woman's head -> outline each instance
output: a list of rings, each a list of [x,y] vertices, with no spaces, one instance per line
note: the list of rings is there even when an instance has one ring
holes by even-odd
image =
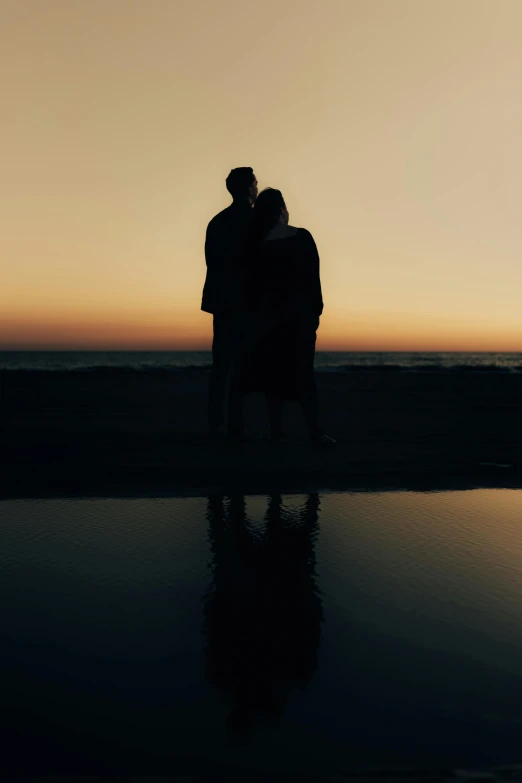
[[[289,214],[283,197],[281,191],[271,188],[265,188],[258,196],[254,206],[254,223],[258,237],[264,237],[280,222],[288,224]]]

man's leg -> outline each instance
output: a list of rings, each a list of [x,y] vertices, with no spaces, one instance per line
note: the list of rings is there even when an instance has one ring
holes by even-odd
[[[228,375],[230,370],[230,356],[227,335],[227,316],[215,314],[213,323],[212,364],[209,383],[208,416],[208,423],[209,433],[213,435],[223,432],[225,427],[224,408]]]
[[[241,435],[244,431],[244,418],[243,414],[244,402],[244,395],[240,389],[240,378],[242,353],[246,346],[244,335],[245,325],[245,317],[240,313],[236,313],[231,318],[229,324],[229,345],[231,366],[230,370],[228,390],[227,424],[229,433],[233,436]]]

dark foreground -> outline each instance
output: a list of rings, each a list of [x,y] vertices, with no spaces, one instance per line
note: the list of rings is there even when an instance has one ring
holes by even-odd
[[[468,783],[493,783],[503,781],[518,783],[522,780],[522,771],[519,765],[488,769],[483,771],[420,769],[396,770],[380,769],[363,772],[355,772],[351,775],[344,777],[337,775],[329,777],[259,774],[253,771],[235,773],[232,769],[225,769],[205,775],[130,776],[124,775],[70,776],[66,775],[38,777],[10,777],[5,779],[5,783],[14,783],[38,781],[46,781],[50,783],[117,783],[220,783],[224,780],[231,783],[244,783],[245,779],[252,783],[380,783],[384,781],[388,783],[446,783],[464,781]]]
[[[339,439],[336,449],[328,452],[314,452],[306,442],[300,411],[289,405],[286,430],[293,436],[290,444],[276,448],[262,440],[231,448],[223,444],[208,444],[205,435],[208,372],[197,370],[179,373],[73,372],[3,372],[1,376],[1,417],[2,435],[0,496],[5,497],[58,496],[79,494],[132,495],[206,492],[209,488],[241,487],[244,492],[390,488],[433,489],[522,486],[522,375],[474,373],[442,374],[365,371],[347,375],[317,374],[325,430]],[[252,395],[246,402],[247,425],[251,431],[268,433],[267,422],[261,395]]]

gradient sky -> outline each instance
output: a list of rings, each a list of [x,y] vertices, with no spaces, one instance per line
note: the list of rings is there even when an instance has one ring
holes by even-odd
[[[522,181],[522,2],[516,0],[101,0],[0,0],[0,71],[2,215],[0,230],[0,347],[208,348],[213,319],[199,310],[205,273],[203,247],[206,222],[230,201],[224,182],[231,167],[253,165],[261,187],[280,187],[287,201],[291,223],[311,230],[320,252],[325,309],[319,333],[318,349],[389,350],[522,350],[522,229],[520,213]]]

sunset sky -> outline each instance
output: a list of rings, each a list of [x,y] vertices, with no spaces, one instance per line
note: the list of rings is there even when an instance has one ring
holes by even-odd
[[[320,252],[325,309],[319,332],[318,349],[375,350],[522,350],[522,2],[516,0],[71,0],[0,0],[1,172],[3,198],[0,237],[0,348],[209,348],[213,319],[199,310],[205,273],[203,246],[208,219],[230,202],[224,181],[232,166],[253,166],[261,188],[271,185],[284,191],[292,224],[310,229]]]

